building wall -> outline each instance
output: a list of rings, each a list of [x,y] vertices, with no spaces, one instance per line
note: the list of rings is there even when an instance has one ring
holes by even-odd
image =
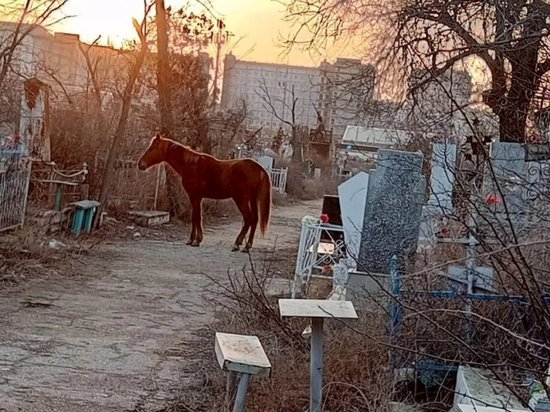
[[[472,104],[471,100],[473,85],[471,77],[467,72],[460,70],[451,70],[434,80],[427,71],[416,71],[410,78],[410,87],[415,86],[426,79],[430,81],[419,90],[415,92],[415,99],[409,99],[405,108],[414,114],[415,124],[420,131],[451,135],[463,134],[464,129],[468,128],[468,120],[464,118],[464,113],[469,111],[468,107]]]
[[[374,94],[375,69],[371,66],[362,64],[359,60],[339,59],[333,64],[324,61],[319,67],[307,67],[251,62],[236,59],[234,55],[230,54],[225,57],[221,106],[228,108],[245,103],[249,114],[249,127],[263,126],[267,128],[276,129],[284,125],[273,112],[291,123],[292,89],[297,100],[296,121],[298,125],[313,128],[318,125],[318,111],[327,129],[333,129],[339,136],[343,135],[345,127],[363,117],[364,113]],[[267,91],[273,103],[273,110],[261,97]]]
[[[85,57],[80,48],[88,52],[95,69],[99,84],[102,88],[107,89],[106,85],[112,85],[120,78],[126,76],[127,59],[124,52],[110,47],[95,45],[91,46],[81,42],[79,35],[64,33],[52,33],[40,26],[33,27],[25,25],[22,30],[30,30],[29,35],[27,35],[16,49],[12,67],[14,73],[19,74],[26,78],[37,78],[49,85],[53,91],[52,98],[62,100],[69,96],[73,98],[83,94],[92,89],[92,83]],[[12,37],[16,26],[9,22],[0,22],[0,43]]]
[[[292,102],[296,99],[296,105],[294,110],[296,125],[314,127],[317,123],[317,118],[315,106],[319,100],[320,86],[320,72],[315,68],[251,62],[237,60],[231,53],[225,57],[224,68],[224,76],[222,92],[222,106],[230,108],[246,104],[249,127],[264,127],[270,129],[277,129],[285,124],[282,120],[292,123]],[[271,101],[270,105],[266,100]]]
[[[365,125],[367,114],[374,98],[374,92],[376,77],[376,69],[371,65],[362,64],[360,60],[339,58],[333,63],[323,62],[320,67],[322,75],[322,86],[321,104],[323,117],[328,128],[333,130],[335,136],[343,136],[347,125]]]

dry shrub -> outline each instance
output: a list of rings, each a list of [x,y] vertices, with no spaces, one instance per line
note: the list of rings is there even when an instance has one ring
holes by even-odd
[[[286,194],[282,194],[274,191],[272,194],[272,202],[274,206],[280,206],[284,207],[285,206],[289,206],[292,202]]]
[[[308,322],[303,320],[280,318],[276,299],[265,296],[264,289],[266,278],[273,276],[269,266],[229,275],[226,284],[216,283],[223,292],[215,292],[215,300],[220,309],[215,326],[217,331],[258,336],[273,367],[271,378],[254,379],[249,392],[247,411],[306,411],[309,403],[309,340],[301,335]],[[387,362],[388,358],[384,345],[371,340],[336,320],[326,322],[325,329],[324,411],[384,411],[390,392]],[[354,329],[368,333],[373,330],[385,330],[386,315],[380,312],[361,313],[360,320],[351,324]],[[219,372],[213,381],[215,398],[210,410],[229,410],[230,403],[225,398],[225,376]]]
[[[287,186],[286,191],[290,197],[302,200],[312,200],[321,198],[324,195],[332,195],[337,194],[338,181],[335,178],[323,176],[318,180],[309,178],[304,174],[304,166],[300,164],[292,163],[288,166]]]

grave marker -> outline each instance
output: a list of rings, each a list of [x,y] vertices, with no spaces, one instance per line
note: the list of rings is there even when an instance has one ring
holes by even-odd
[[[266,170],[271,171],[272,168],[273,170],[274,162],[274,158],[270,156],[262,156],[257,159],[257,160]]]
[[[390,269],[389,264],[391,257],[396,254],[400,257],[413,255],[416,251],[425,193],[425,179],[422,173],[423,155],[419,153],[382,149],[379,152],[379,162],[376,170],[370,173],[369,178],[368,190],[358,263],[358,270],[363,272],[388,273]]]
[[[365,211],[367,199],[369,176],[366,172],[361,172],[339,185],[338,190],[338,194],[340,205],[346,250],[348,256],[356,260],[358,259],[361,240],[361,232],[364,225]]]
[[[455,172],[457,148],[455,144],[433,144],[430,184],[430,197],[428,203],[430,209],[434,209],[444,215],[452,214],[452,198],[453,186],[455,179]]]

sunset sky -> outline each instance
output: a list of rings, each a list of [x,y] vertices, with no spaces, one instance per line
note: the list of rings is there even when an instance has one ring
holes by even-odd
[[[316,65],[325,57],[335,57],[330,55],[310,57],[306,54],[296,51],[286,56],[281,56],[280,35],[288,32],[290,28],[283,20],[284,7],[277,2],[270,0],[211,0],[216,12],[225,17],[228,28],[234,35],[232,42],[239,41],[234,50],[234,54],[243,59],[250,60],[306,65]],[[131,17],[141,18],[143,4],[142,0],[71,0],[64,12],[68,15],[75,16],[65,21],[62,25],[56,26],[54,30],[79,33],[85,41],[91,41],[101,34],[104,43],[110,38],[115,45],[120,44],[121,40],[134,37]],[[175,7],[181,7],[185,2],[181,0],[166,0],[166,4]],[[342,51],[332,53],[344,56]]]

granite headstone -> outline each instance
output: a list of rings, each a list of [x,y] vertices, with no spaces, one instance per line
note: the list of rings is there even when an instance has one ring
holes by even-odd
[[[457,148],[455,144],[433,144],[431,168],[430,189],[430,195],[428,203],[429,207],[436,213],[448,215],[452,213],[452,194],[455,177],[455,169]]]
[[[378,152],[378,162],[376,170],[370,173],[366,206],[358,263],[358,270],[364,272],[389,273],[391,257],[395,254],[402,259],[413,256],[417,246],[423,206],[425,202],[425,178],[422,173],[423,157],[421,153],[382,149]]]

